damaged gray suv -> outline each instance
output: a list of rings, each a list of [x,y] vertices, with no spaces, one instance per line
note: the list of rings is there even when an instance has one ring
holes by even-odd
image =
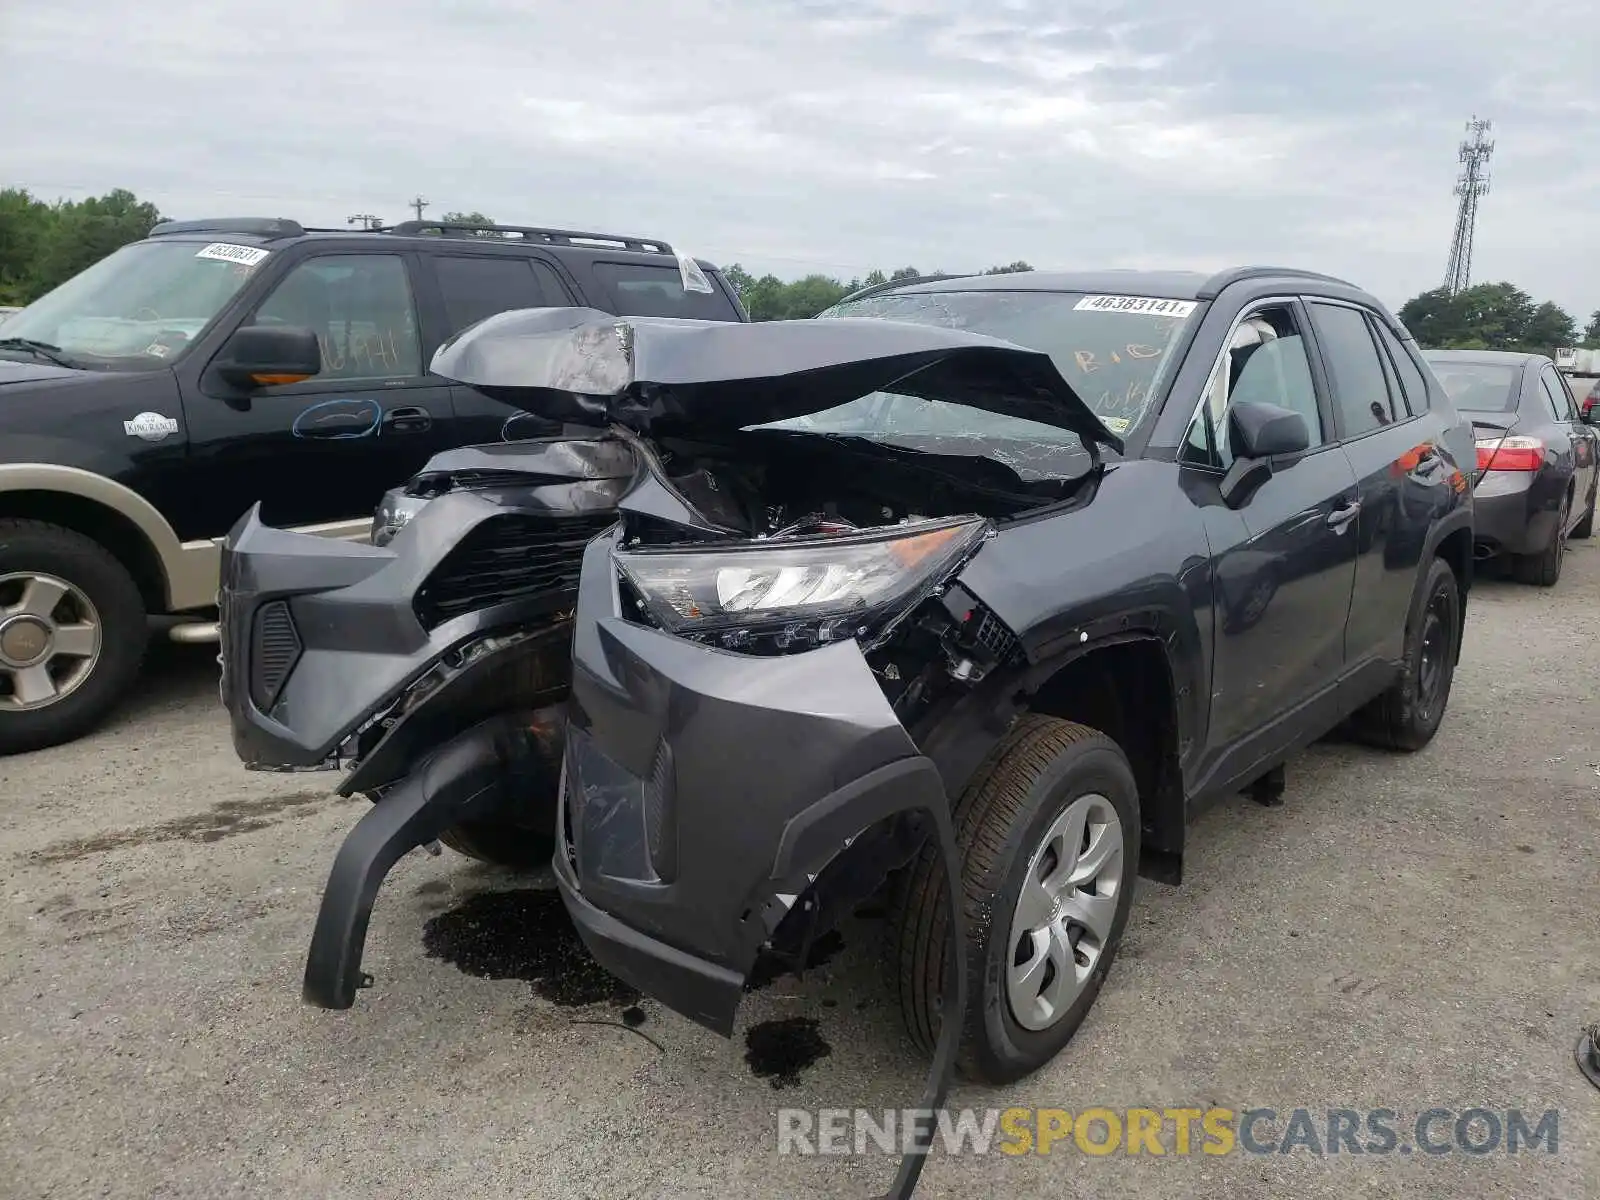
[[[489,317],[440,348],[434,371],[568,426],[587,425],[626,476],[606,497],[608,527],[582,549],[571,621],[571,681],[563,726],[518,718],[554,704],[550,671],[517,666],[530,641],[511,608],[413,631],[413,595],[465,526],[494,519],[495,491],[428,504],[384,546],[298,565],[242,526],[227,550],[229,599],[266,589],[310,630],[292,669],[329,682],[376,670],[394,697],[431,676],[433,655],[497,681],[476,691],[474,718],[382,796],[339,852],[307,974],[307,998],[341,1008],[352,999],[372,896],[395,859],[465,820],[551,829],[556,881],[586,945],[608,970],[675,1010],[727,1035],[758,954],[794,955],[890,881],[893,982],[912,1037],[974,1079],[1012,1081],[1039,1067],[1065,1045],[1093,1002],[1117,951],[1139,874],[1178,883],[1188,825],[1200,807],[1242,789],[1277,803],[1285,758],[1338,726],[1399,751],[1426,746],[1443,718],[1459,651],[1471,571],[1473,439],[1397,321],[1365,291],[1321,275],[1256,267],[1207,276],[1124,273],[927,280],[850,299],[820,319],[735,326],[544,308]],[[343,576],[301,599],[314,570]],[[515,550],[491,564],[507,580],[519,570]]]

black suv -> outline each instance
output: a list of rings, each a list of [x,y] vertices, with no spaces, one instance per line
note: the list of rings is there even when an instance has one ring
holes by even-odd
[[[735,290],[718,270],[655,239],[516,226],[446,225],[421,220],[372,231],[309,229],[287,219],[173,221],[111,255],[4,322],[0,340],[0,753],[39,748],[78,737],[107,713],[134,681],[146,646],[148,616],[167,616],[176,641],[211,641],[221,537],[258,500],[265,521],[331,537],[365,536],[384,490],[410,477],[436,452],[471,443],[509,441],[550,432],[550,426],[481,392],[428,372],[431,354],[452,334],[490,314],[516,308],[581,306],[607,313],[746,321]]]
[[[727,1034],[758,954],[779,951],[802,963],[811,940],[898,867],[891,921],[895,980],[911,1034],[985,1081],[1012,1081],[1053,1057],[1093,1003],[1125,927],[1137,874],[1175,881],[1196,808],[1245,788],[1276,803],[1284,759],[1343,722],[1379,745],[1416,751],[1435,735],[1448,701],[1471,581],[1473,438],[1402,326],[1366,291],[1320,274],[1254,267],[1216,275],[1042,273],[904,284],[842,303],[819,320],[716,328],[633,320],[574,332],[534,314],[509,314],[444,348],[435,367],[553,417],[633,426],[647,468],[618,500],[619,525],[587,546],[577,600],[555,875],[581,935],[603,966],[678,1011]]]

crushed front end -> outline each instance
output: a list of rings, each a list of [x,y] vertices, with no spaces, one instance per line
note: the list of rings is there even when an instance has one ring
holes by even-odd
[[[345,839],[329,876],[307,964],[304,998],[322,1007],[348,1008],[361,981],[360,956],[373,899],[388,870],[405,852],[440,840],[468,854],[517,866],[547,862],[553,841],[570,663],[571,613],[585,544],[615,522],[614,504],[634,476],[635,460],[627,443],[604,435],[449,451],[384,501],[371,543],[331,540],[267,527],[254,509],[232,530],[224,548],[221,592],[222,690],[238,755],[250,769],[280,771],[346,769],[337,791],[366,794],[375,804]]]

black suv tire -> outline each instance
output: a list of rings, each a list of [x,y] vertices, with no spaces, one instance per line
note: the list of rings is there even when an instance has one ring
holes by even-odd
[[[71,591],[51,612],[62,612],[61,604],[77,604],[73,591],[89,602],[93,620],[99,627],[98,650],[87,672],[57,699],[35,708],[17,710],[11,703],[15,665],[0,659],[0,755],[36,750],[75,740],[99,724],[125,696],[139,673],[148,641],[145,604],[128,570],[98,542],[76,531],[39,521],[0,519],[0,580],[9,580],[8,590],[16,590],[27,575],[47,576],[66,584]]]
[[[460,823],[440,835],[440,842],[461,854],[479,861],[517,871],[535,870],[549,865],[553,858],[555,843],[551,835],[499,821]]]
[[[968,943],[968,1007],[958,1060],[959,1071],[970,1079],[1000,1084],[1021,1079],[1051,1060],[1071,1038],[1093,1004],[1113,960],[1126,923],[1137,876],[1141,826],[1137,786],[1124,752],[1106,735],[1082,725],[1032,713],[1021,718],[981,766],[957,804],[953,815],[961,856],[964,911]],[[1108,929],[1088,974],[1065,1009],[1042,1027],[1021,1024],[1008,997],[1007,974],[1022,943],[1012,946],[1013,921],[1026,879],[1057,820],[1080,802],[1095,797],[1115,813],[1120,841],[1120,863]],[[931,1054],[938,1037],[947,945],[947,905],[945,875],[937,848],[928,846],[897,883],[891,898],[889,956],[903,1018],[913,1040]]]
[[[1448,704],[1461,629],[1460,589],[1454,571],[1443,558],[1434,557],[1428,569],[1415,613],[1408,623],[1401,676],[1389,689],[1355,714],[1351,723],[1354,734],[1364,741],[1388,749],[1418,751],[1429,743],[1438,729]]]

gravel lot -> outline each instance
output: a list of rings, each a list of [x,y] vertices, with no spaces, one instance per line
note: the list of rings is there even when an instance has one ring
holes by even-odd
[[[407,858],[381,894],[365,958],[378,983],[342,1015],[303,1007],[298,984],[313,914],[332,853],[365,804],[327,795],[327,775],[247,775],[230,752],[207,651],[167,649],[141,701],[105,732],[76,745],[0,762],[0,897],[0,1196],[691,1197],[881,1194],[895,1165],[889,1158],[780,1158],[774,1153],[777,1106],[883,1107],[914,1103],[924,1067],[900,1037],[876,964],[878,924],[866,918],[845,931],[843,951],[799,981],[787,977],[750,996],[735,1040],[723,1041],[645,1001],[635,1012],[566,954],[564,919],[534,920],[550,897],[455,856]],[[1581,1023],[1600,1018],[1600,697],[1600,542],[1576,543],[1553,592],[1488,581],[1475,590],[1451,709],[1433,746],[1412,758],[1323,743],[1290,764],[1286,807],[1265,810],[1241,798],[1206,815],[1193,832],[1184,888],[1142,883],[1122,957],[1075,1043],[1044,1073],[1008,1090],[957,1089],[956,1105],[1228,1107],[1396,1109],[1400,1122],[1429,1107],[1560,1110],[1558,1153],[1087,1157],[1065,1144],[1049,1157],[935,1157],[919,1196],[1579,1196],[1600,1191],[1600,1097],[1572,1060]],[[808,1015],[829,1049],[780,1091],[745,1060],[751,1024]]]

